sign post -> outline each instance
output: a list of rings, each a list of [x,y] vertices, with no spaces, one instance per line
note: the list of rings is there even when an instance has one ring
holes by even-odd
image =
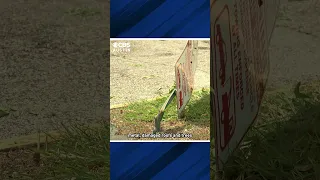
[[[161,131],[160,123],[164,114],[164,112],[175,96],[177,97],[177,106],[178,118],[182,118],[184,115],[184,109],[191,97],[194,85],[194,78],[195,72],[197,65],[198,45],[198,41],[194,40],[189,40],[185,48],[175,65],[176,88],[171,94],[163,105],[158,114],[154,120],[155,124],[155,128],[153,132],[154,133]]]
[[[262,98],[264,93],[269,71],[269,60],[268,47],[274,26],[280,0],[211,0],[211,39],[210,43],[211,55],[211,73],[210,78],[211,87],[215,93],[211,92],[212,110],[212,119],[214,123],[216,162],[216,166],[218,171],[222,170],[223,166],[227,161],[232,152],[236,149],[252,124],[255,120],[258,113]]]
[[[198,45],[198,41],[194,40],[189,40],[182,54],[175,64],[176,87],[177,93],[176,91],[177,99],[177,109],[179,119],[184,117],[184,111],[187,104],[191,97],[192,92],[194,87],[194,76],[197,65]]]

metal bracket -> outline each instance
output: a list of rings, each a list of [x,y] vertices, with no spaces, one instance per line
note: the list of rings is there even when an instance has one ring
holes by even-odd
[[[160,124],[164,114],[165,110],[172,101],[176,95],[176,89],[174,89],[171,93],[167,100],[166,101],[163,105],[158,114],[154,119],[155,124],[155,128],[153,132],[153,133],[160,132],[161,130]]]

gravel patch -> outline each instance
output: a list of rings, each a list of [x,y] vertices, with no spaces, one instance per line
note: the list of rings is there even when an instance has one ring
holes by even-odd
[[[100,2],[93,0],[75,0],[66,2],[61,0],[43,1],[17,1],[1,0],[0,5],[0,14],[1,18],[0,25],[0,109],[11,109],[9,116],[0,118],[0,139],[30,134],[36,132],[38,122],[42,131],[52,130],[54,124],[62,122],[66,124],[75,122],[80,123],[91,123],[102,120],[107,121],[108,97],[108,65],[107,61],[109,44],[108,39],[108,16],[109,6],[108,2]]]

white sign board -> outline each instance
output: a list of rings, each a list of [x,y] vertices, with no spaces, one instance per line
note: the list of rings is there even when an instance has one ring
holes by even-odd
[[[279,0],[216,0],[211,2],[211,72],[211,85],[214,90],[214,94],[211,98],[215,102],[212,111],[214,113],[215,141],[217,164],[218,170],[222,169],[224,164],[232,152],[236,149],[249,128],[256,118],[264,92],[269,71],[269,65],[268,46],[274,25],[279,4]]]
[[[177,93],[177,109],[179,117],[181,113],[184,109],[191,97],[194,85],[194,76],[197,65],[198,43],[198,41],[194,40],[189,40],[182,54],[175,64],[176,87]]]

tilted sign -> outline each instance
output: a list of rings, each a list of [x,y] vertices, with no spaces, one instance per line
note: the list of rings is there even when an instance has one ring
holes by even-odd
[[[198,41],[194,40],[189,40],[182,54],[175,64],[175,69],[177,97],[177,105],[178,115],[180,116],[191,97],[192,92],[194,87],[194,76],[197,65],[198,43]]]
[[[217,163],[217,168],[222,169],[223,165],[228,159],[229,155],[236,149],[249,128],[256,118],[267,81],[269,70],[269,65],[268,46],[274,25],[277,9],[279,5],[279,0],[270,0],[265,4],[263,0],[217,0],[211,2],[211,79],[211,85],[215,91],[211,97],[214,102],[212,109],[215,126],[215,143]]]

